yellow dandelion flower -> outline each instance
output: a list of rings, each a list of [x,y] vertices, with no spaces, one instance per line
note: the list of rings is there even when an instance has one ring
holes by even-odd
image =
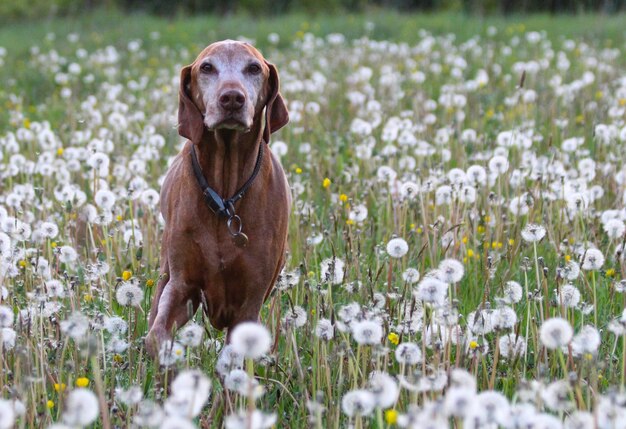
[[[48,409],[52,409],[55,405],[54,401],[50,400],[47,400],[47,401],[46,405]]]
[[[323,180],[322,186],[326,189],[329,188],[331,184],[331,180],[327,177]]]
[[[65,391],[66,387],[67,387],[65,383],[55,383],[54,386],[54,390],[57,392],[61,392]]]
[[[611,277],[615,275],[616,274],[616,270],[612,268],[606,270],[605,274],[607,277]]]
[[[347,221],[346,219],[346,224],[350,226],[354,225],[355,223],[356,222],[352,219],[348,219]]]
[[[385,420],[388,425],[394,425],[397,423],[398,417],[398,412],[393,409],[389,409],[385,411]]]
[[[117,221],[121,221],[123,220],[123,216],[121,215],[117,215],[116,218]]]
[[[469,344],[469,347],[473,350],[477,348],[478,347],[478,343],[476,341],[472,340]]]
[[[132,272],[130,271],[125,271],[122,273],[122,277],[124,281],[128,281],[132,276]]]
[[[55,242],[51,242],[50,245],[53,249],[57,247],[57,243]]]
[[[467,252],[467,257],[471,258],[472,257],[474,256],[474,251],[472,249],[468,249]]]
[[[345,203],[348,199],[348,196],[347,195],[342,193],[339,197],[340,201]]]
[[[64,148],[61,147],[57,149],[57,154],[58,156],[62,156],[64,152]]]
[[[566,262],[569,262],[571,259],[571,255],[565,255],[564,258]]]
[[[90,382],[88,378],[84,377],[79,377],[76,381],[76,386],[79,387],[83,388],[88,386]]]
[[[393,332],[391,332],[388,336],[388,340],[394,345],[398,345],[399,341],[399,336],[397,333]]]
[[[297,174],[301,174],[303,170],[301,169],[303,168],[297,167],[295,169],[295,173]]]
[[[87,302],[92,302],[93,300],[93,296],[90,294],[88,293],[84,295],[84,300]]]
[[[515,244],[515,240],[513,239],[509,239],[508,242],[509,246],[513,246]]]
[[[152,279],[148,279],[146,282],[146,287],[150,288],[153,287],[154,283],[154,280]]]
[[[27,261],[25,260],[20,260],[19,262],[19,266],[22,268],[26,267],[27,263]]]

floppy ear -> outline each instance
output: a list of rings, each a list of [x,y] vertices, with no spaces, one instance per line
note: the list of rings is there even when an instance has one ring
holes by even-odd
[[[193,101],[192,101],[188,92],[188,87],[191,81],[191,64],[181,69],[179,95],[178,124],[178,131],[179,135],[188,139],[194,143],[197,143],[201,141],[204,130],[203,118],[201,113]]]
[[[269,89],[269,94],[265,112],[265,126],[263,134],[263,137],[266,143],[269,143],[270,138],[270,134],[275,132],[281,128],[289,122],[289,115],[283,99],[279,91],[279,79],[276,67],[272,64],[266,61],[266,64],[269,68],[269,77],[268,81]]]

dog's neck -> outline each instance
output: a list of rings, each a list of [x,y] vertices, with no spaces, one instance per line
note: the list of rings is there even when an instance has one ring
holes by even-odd
[[[260,125],[254,125],[251,130],[245,133],[237,130],[221,129],[210,131],[205,129],[202,140],[195,146],[201,168],[208,183],[222,198],[231,198],[237,191],[251,176],[257,159],[260,144],[264,144],[262,140],[262,130]]]

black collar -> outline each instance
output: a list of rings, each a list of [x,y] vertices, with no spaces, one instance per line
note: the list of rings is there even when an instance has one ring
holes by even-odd
[[[243,197],[259,173],[263,156],[263,147],[265,143],[261,141],[255,165],[252,173],[249,178],[232,197],[225,199],[221,198],[215,190],[210,187],[204,176],[197,157],[194,144],[191,145],[191,155],[192,165],[196,179],[201,189],[208,207],[216,214],[220,217],[226,217],[229,221],[236,216],[234,206],[235,203]]]

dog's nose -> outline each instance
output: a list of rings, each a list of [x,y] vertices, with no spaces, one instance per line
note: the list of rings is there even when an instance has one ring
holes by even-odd
[[[240,109],[243,107],[245,100],[245,96],[241,91],[237,90],[228,90],[220,95],[219,100],[220,106],[224,109],[230,111],[235,111]]]

